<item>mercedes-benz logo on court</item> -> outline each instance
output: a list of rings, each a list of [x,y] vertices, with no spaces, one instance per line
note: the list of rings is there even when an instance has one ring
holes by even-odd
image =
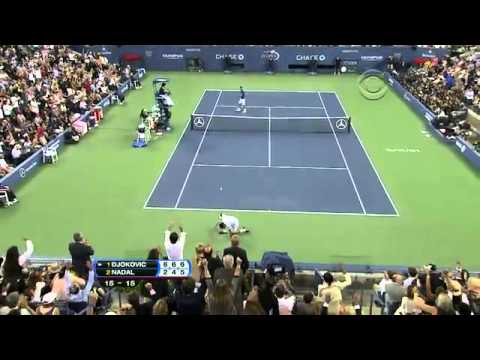
[[[336,120],[336,125],[337,129],[342,130],[346,129],[347,127],[347,121],[343,118]]]
[[[24,168],[20,168],[19,173],[20,177],[24,178],[26,176],[26,172]]]
[[[193,123],[195,127],[202,128],[205,124],[204,118],[202,117],[195,117]]]

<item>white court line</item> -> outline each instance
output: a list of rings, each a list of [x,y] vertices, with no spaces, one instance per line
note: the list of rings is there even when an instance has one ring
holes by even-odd
[[[329,118],[328,121],[331,128],[335,139],[346,167],[351,180],[358,199],[359,201],[364,214],[366,214],[366,211],[363,202],[361,198],[355,182],[352,175],[350,170],[346,159],[342,149],[335,131],[331,122]],[[320,93],[318,93],[319,98],[323,105],[325,107],[325,105],[322,98]],[[325,110],[327,117],[328,113],[325,108]]]
[[[194,164],[195,167],[212,167],[235,168],[261,168],[284,169],[300,169],[323,170],[347,170],[347,168],[339,167],[321,167],[299,166],[276,166],[278,165],[271,166],[271,164],[267,165],[239,165],[217,164]]]
[[[324,109],[324,107],[308,106],[247,106],[247,108],[263,108],[282,109]],[[217,108],[237,108],[237,105],[218,105]]]
[[[177,148],[187,129],[190,125],[190,121],[191,120],[187,121],[185,126],[181,134],[176,143],[174,148],[170,154],[168,159],[161,171],[153,187],[144,204],[144,209],[147,208],[146,206],[157,187],[164,172],[172,158]],[[194,112],[196,111],[202,100],[207,90],[205,89],[195,107]]]
[[[392,198],[386,188],[379,174],[364,145],[361,139],[358,135],[353,125],[352,124],[352,128],[360,144],[370,163],[376,175],[380,182],[382,187],[390,202],[395,211],[398,216],[400,215],[398,210],[394,203]],[[337,94],[335,92],[335,95],[346,117],[348,117],[345,109],[342,102],[341,101]]]
[[[254,119],[262,119],[266,120],[270,117],[267,116],[253,116],[231,115],[218,115],[212,114],[214,115],[208,114],[192,114],[192,116],[206,117],[210,117],[211,116],[217,118],[233,118]],[[296,119],[334,119],[346,118],[344,117],[326,117],[328,116],[320,117],[311,116],[305,117],[297,117],[291,116],[275,117],[276,116],[269,118],[273,120],[291,119],[295,120]]]
[[[294,90],[274,89],[264,89],[266,90],[258,89],[251,89],[249,90],[245,90],[246,93],[253,92],[270,92],[274,93],[277,92],[298,93],[309,93],[316,94],[320,92],[321,93],[335,93],[331,91],[325,91],[305,90]],[[233,92],[239,92],[239,90],[218,89],[205,89],[208,91],[214,91]]]
[[[201,147],[203,143],[210,124],[212,119],[213,114],[219,101],[222,94],[222,91],[220,91],[217,99],[212,111],[212,113],[206,127],[205,128],[204,132],[193,159],[186,177],[178,197],[176,202],[175,204],[175,208],[177,208],[182,196],[190,175],[194,164],[198,156]]]
[[[269,106],[268,111],[268,149],[268,165],[270,168],[271,164],[271,109]]]
[[[332,212],[306,211],[293,211],[271,210],[260,210],[238,209],[224,209],[202,208],[179,208],[157,207],[148,207],[144,209],[150,210],[181,211],[196,211],[219,212],[233,212],[258,213],[289,214],[314,215],[345,215],[356,216],[379,217],[396,217],[399,215],[391,214],[385,214],[363,213]]]

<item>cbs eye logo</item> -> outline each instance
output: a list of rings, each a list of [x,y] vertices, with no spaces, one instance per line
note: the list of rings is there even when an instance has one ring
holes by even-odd
[[[384,79],[384,74],[380,70],[370,69],[361,74],[357,80],[357,85],[359,89],[362,96],[369,100],[378,100],[384,97],[388,90],[388,86]]]

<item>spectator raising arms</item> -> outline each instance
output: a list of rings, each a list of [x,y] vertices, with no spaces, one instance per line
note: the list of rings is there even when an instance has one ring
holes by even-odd
[[[3,283],[8,283],[15,284],[26,277],[23,271],[27,271],[27,262],[33,254],[34,248],[32,240],[24,239],[26,246],[26,251],[20,255],[19,250],[17,246],[13,246],[7,249],[5,258],[0,267],[0,275],[3,279]]]
[[[69,244],[69,251],[71,255],[72,259],[73,270],[77,273],[77,275],[86,279],[91,263],[91,259],[90,257],[94,255],[94,250],[89,244],[88,240],[85,239],[82,233],[73,233],[73,242]]]

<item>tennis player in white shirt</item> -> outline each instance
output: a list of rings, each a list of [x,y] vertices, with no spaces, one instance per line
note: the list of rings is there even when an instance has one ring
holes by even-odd
[[[225,234],[229,233],[232,234],[247,233],[251,231],[244,227],[241,227],[239,221],[236,217],[228,215],[223,214],[221,213],[219,217],[219,221],[217,224],[219,231],[220,234]]]
[[[181,225],[177,225],[178,231],[173,231],[176,224],[172,223],[168,227],[168,228],[165,232],[164,244],[168,259],[171,260],[183,260],[183,252],[186,240],[186,233]]]

